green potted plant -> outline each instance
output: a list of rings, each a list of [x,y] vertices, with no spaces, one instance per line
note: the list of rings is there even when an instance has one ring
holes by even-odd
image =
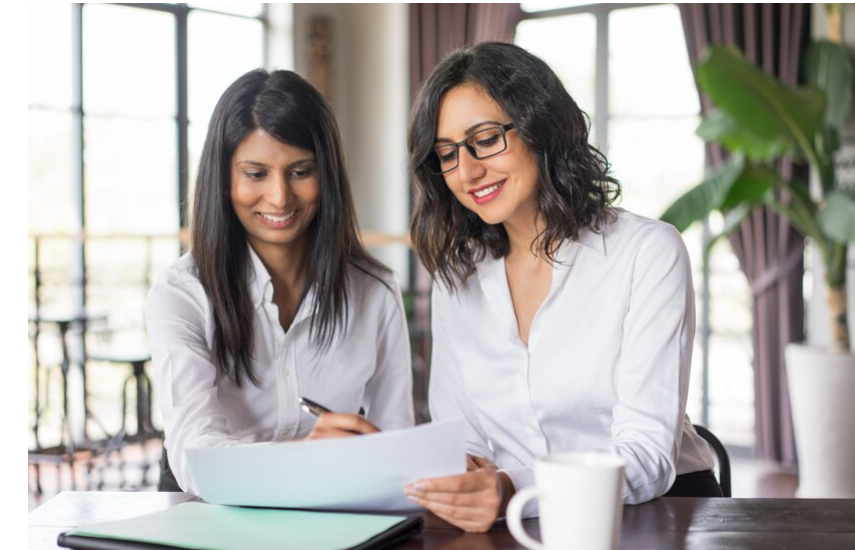
[[[745,60],[736,48],[711,47],[697,68],[697,83],[718,107],[704,118],[697,132],[704,140],[721,144],[731,155],[718,171],[674,202],[661,217],[682,231],[715,210],[725,216],[724,230],[713,238],[704,255],[718,238],[735,229],[756,206],[765,205],[782,215],[816,247],[825,266],[832,340],[829,350],[791,344],[785,352],[800,471],[799,497],[855,497],[855,430],[851,425],[855,415],[855,358],[850,351],[846,294],[846,259],[849,244],[855,242],[855,190],[839,188],[835,173],[834,156],[841,146],[840,131],[848,119],[852,104],[853,62],[843,45],[822,40],[810,44],[804,56],[803,70],[808,86],[790,89]],[[786,156],[808,164],[814,184],[812,193],[807,182],[783,178],[776,169],[777,160]]]

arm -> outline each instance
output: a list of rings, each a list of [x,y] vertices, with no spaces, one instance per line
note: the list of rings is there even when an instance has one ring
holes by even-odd
[[[159,279],[148,294],[146,309],[146,321],[160,405],[164,424],[169,461],[179,485],[185,492],[198,493],[186,466],[185,454],[187,449],[195,447],[219,447],[236,445],[247,442],[231,434],[218,395],[218,376],[208,341],[209,323],[213,323],[208,314],[208,301],[199,283],[188,278],[183,280],[167,278]],[[335,414],[324,414],[316,423],[307,439],[316,439],[376,432],[377,428],[357,415]]]
[[[450,335],[447,317],[446,304],[450,297],[445,289],[435,284],[431,299],[431,316],[432,346],[429,391],[429,406],[432,420],[464,418],[466,426],[466,452],[471,455],[496,460],[487,443],[487,438],[469,398],[464,389],[464,384],[459,371],[460,367],[453,352],[454,342]]]
[[[624,503],[633,504],[645,502],[666,493],[676,477],[676,464],[680,447],[687,397],[695,323],[694,312],[694,295],[689,258],[680,235],[671,226],[655,228],[648,234],[639,251],[633,271],[629,310],[624,321],[624,332],[617,382],[618,404],[613,408],[612,443],[608,449],[626,460],[626,479],[622,495]]]
[[[164,277],[154,285],[148,294],[146,308],[146,322],[159,402],[162,414],[170,464],[180,487],[186,492],[197,493],[186,468],[185,450],[192,447],[215,447],[236,445],[241,441],[231,436],[217,398],[216,371],[206,337],[207,302],[201,287],[189,282],[180,282]]]
[[[378,323],[376,369],[366,386],[365,398],[366,417],[382,430],[414,426],[414,417],[410,344],[408,329],[400,293],[397,285],[392,281],[393,293],[383,287],[384,299],[383,311]]]

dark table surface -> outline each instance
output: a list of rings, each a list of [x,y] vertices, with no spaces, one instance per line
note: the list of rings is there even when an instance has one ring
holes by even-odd
[[[625,506],[619,547],[623,549],[656,550],[685,549],[855,549],[855,499],[739,499],[661,498],[642,505]],[[55,549],[57,535],[68,528],[88,524],[129,518],[161,510],[192,498],[182,493],[128,492],[63,492],[29,513],[29,550]],[[397,547],[401,549],[485,550],[522,549],[501,522],[486,534],[466,534],[431,514],[425,514],[425,529],[422,534]],[[526,529],[538,538],[537,520],[525,520]]]

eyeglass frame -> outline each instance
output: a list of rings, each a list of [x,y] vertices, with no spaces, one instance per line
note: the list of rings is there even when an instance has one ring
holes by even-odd
[[[457,162],[453,167],[443,171],[435,171],[429,164],[429,169],[433,175],[443,175],[459,167],[460,161],[460,155],[459,151],[460,147],[464,147],[473,159],[482,160],[490,158],[506,151],[508,147],[506,135],[506,132],[515,128],[515,123],[511,122],[503,125],[489,126],[480,129],[460,142],[454,143],[444,143],[440,146],[445,147],[455,146]],[[503,140],[504,146],[501,150],[482,157],[477,156],[475,148],[467,142],[472,139],[480,133],[492,129],[499,129]],[[436,150],[436,146],[434,146],[434,154],[438,167],[442,165]]]

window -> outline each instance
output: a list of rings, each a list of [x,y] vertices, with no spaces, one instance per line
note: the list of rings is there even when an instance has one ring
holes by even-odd
[[[192,188],[195,168],[211,112],[223,89],[242,73],[265,65],[267,10],[264,4],[34,4],[29,7],[29,173],[30,311],[83,308],[108,316],[107,330],[91,330],[87,341],[106,348],[137,349],[144,343],[143,302],[153,276],[177,258],[183,247],[179,231],[187,224],[181,210]],[[43,326],[38,346],[42,362],[53,362],[58,342],[51,341],[50,327]],[[109,395],[114,398],[121,383],[108,377]],[[100,374],[90,377],[90,389],[96,399]]]
[[[669,203],[704,178],[704,146],[694,132],[700,121],[698,97],[687,55],[679,13],[675,5],[565,4],[542,3],[522,3],[527,14],[517,27],[516,43],[544,59],[558,73],[573,97],[592,120],[591,141],[609,157],[615,176],[622,182],[623,198],[620,206],[648,217],[658,218]],[[709,426],[730,446],[750,448],[754,441],[753,382],[750,295],[747,283],[726,241],[716,245],[705,273],[701,256],[710,228],[694,227],[684,234],[694,267],[698,317],[688,411],[693,421]],[[719,219],[710,219],[711,224],[721,224]]]

